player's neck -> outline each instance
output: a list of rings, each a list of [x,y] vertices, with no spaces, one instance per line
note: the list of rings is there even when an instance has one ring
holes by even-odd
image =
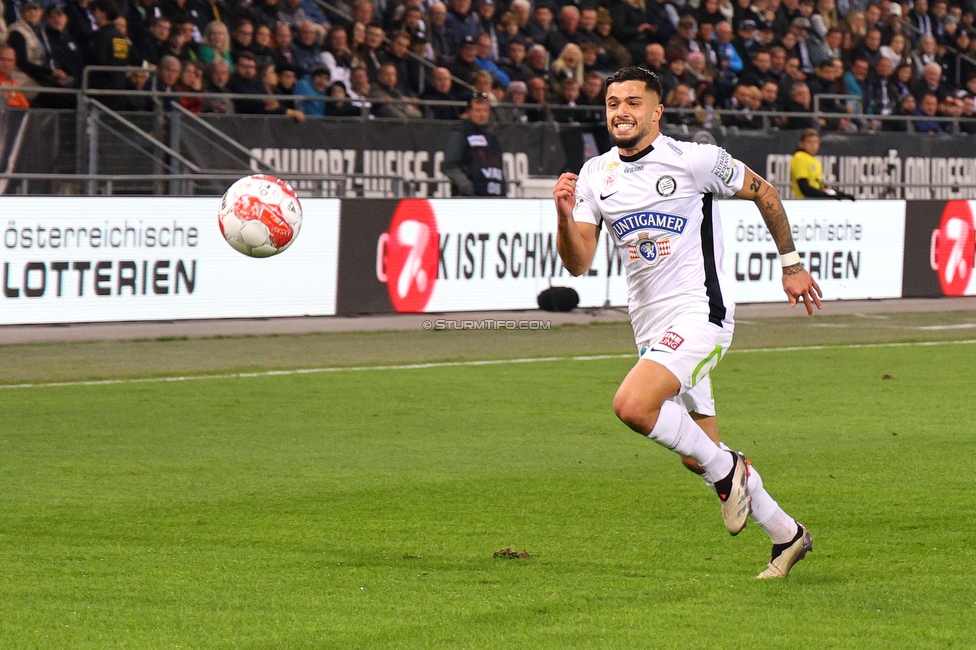
[[[618,153],[621,158],[633,158],[639,154],[645,153],[651,148],[651,144],[656,140],[660,133],[660,128],[655,128],[647,135],[635,144],[635,146],[630,148],[622,148],[618,147]]]

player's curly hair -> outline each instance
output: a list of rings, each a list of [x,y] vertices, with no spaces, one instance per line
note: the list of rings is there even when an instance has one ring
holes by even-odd
[[[627,66],[616,71],[606,79],[605,88],[609,88],[611,84],[634,80],[643,81],[647,90],[657,94],[659,101],[663,98],[663,88],[660,80],[657,74],[652,71],[640,66]]]

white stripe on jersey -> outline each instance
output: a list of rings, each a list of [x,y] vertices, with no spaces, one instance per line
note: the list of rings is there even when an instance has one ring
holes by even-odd
[[[700,316],[720,326],[732,328],[734,307],[729,286],[722,269],[723,245],[721,222],[714,199],[729,197],[742,189],[746,167],[718,146],[679,141],[660,134],[648,149],[632,157],[620,157],[617,147],[584,163],[576,185],[575,221],[599,225],[605,221],[626,269],[629,310],[637,341],[649,340],[679,316]]]

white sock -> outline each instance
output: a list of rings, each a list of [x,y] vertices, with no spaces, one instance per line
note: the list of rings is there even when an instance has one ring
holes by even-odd
[[[649,438],[675,452],[693,458],[705,469],[706,477],[713,482],[720,480],[729,474],[734,466],[732,455],[721,450],[694,421],[683,407],[674,402],[666,401],[662,406],[658,419],[652,431],[648,434]]]
[[[774,544],[780,544],[792,541],[798,529],[796,521],[785,512],[763,487],[762,479],[754,466],[750,466],[747,488],[749,493],[752,498],[750,515],[756,523],[765,530]]]

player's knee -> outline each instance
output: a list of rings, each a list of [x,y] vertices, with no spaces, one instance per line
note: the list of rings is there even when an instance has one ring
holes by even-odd
[[[626,390],[618,390],[614,398],[613,407],[615,413],[620,420],[636,431],[646,436],[653,427],[657,418],[659,408],[654,408],[638,395]]]
[[[682,464],[689,470],[699,475],[704,475],[704,468],[696,461],[692,458],[687,456],[682,456],[681,459]]]

